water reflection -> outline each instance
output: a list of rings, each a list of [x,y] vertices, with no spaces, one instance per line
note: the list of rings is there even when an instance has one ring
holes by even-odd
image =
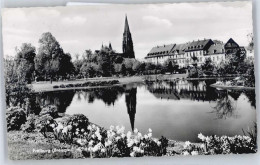
[[[167,81],[149,84],[130,84],[122,86],[117,86],[105,88],[97,88],[77,90],[41,93],[36,95],[36,101],[42,106],[50,104],[55,104],[60,112],[64,113],[69,109],[69,114],[80,113],[86,114],[94,122],[100,125],[108,128],[112,124],[129,126],[129,130],[132,130],[136,127],[146,129],[152,127],[156,130],[152,131],[159,136],[163,135],[183,140],[183,136],[189,136],[186,140],[193,140],[198,136],[190,137],[204,130],[208,130],[205,134],[214,133],[221,131],[214,126],[214,119],[222,121],[223,127],[228,126],[232,123],[236,123],[238,128],[233,131],[241,131],[241,125],[248,122],[252,122],[251,118],[255,112],[246,111],[249,109],[255,110],[255,91],[236,91],[218,90],[209,86],[217,80],[195,81],[186,81],[180,80],[178,81]],[[188,125],[186,131],[183,123]],[[229,131],[222,128],[225,134]],[[113,109],[115,111],[108,111]],[[216,122],[217,125],[221,123]],[[190,131],[189,135],[186,133]]]
[[[134,87],[130,89],[127,89],[125,92],[125,100],[127,108],[127,110],[130,120],[131,127],[132,131],[133,131],[135,127],[134,126],[135,119],[136,109],[136,102],[137,104],[136,99],[137,89],[138,88]]]
[[[212,107],[213,109],[212,113],[215,113],[218,120],[219,119],[224,119],[234,117],[236,118],[239,117],[237,113],[236,114],[236,110],[237,104],[236,103],[239,96],[240,96],[241,92],[234,92],[236,93],[229,92],[225,90],[218,92],[220,97],[216,100],[215,105]]]

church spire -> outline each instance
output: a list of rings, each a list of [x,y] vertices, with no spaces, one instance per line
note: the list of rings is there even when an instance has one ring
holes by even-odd
[[[124,33],[126,33],[130,32],[129,26],[128,23],[127,14],[125,17],[125,24]]]
[[[110,41],[109,44],[109,49],[112,50],[112,46]]]
[[[125,24],[123,36],[123,46],[122,44],[123,52],[123,57],[126,58],[135,58],[135,55],[133,47],[133,43],[131,34],[128,22],[127,15],[125,18]]]

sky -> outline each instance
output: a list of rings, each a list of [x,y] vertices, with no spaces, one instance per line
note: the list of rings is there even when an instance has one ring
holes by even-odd
[[[190,41],[207,38],[220,40],[226,42],[229,38],[233,38],[240,46],[247,46],[249,41],[247,34],[253,32],[252,21],[252,5],[251,1],[239,1],[235,2],[214,2],[158,4],[122,5],[117,4],[109,5],[101,5],[62,7],[36,8],[22,8],[4,9],[2,22],[3,28],[3,40],[4,56],[14,56],[16,53],[15,48],[20,46],[24,43],[30,43],[37,48],[39,47],[38,41],[44,32],[51,32],[66,53],[70,53],[74,60],[76,54],[82,55],[85,50],[90,49],[93,51],[100,49],[102,44],[107,45],[111,42],[113,48],[118,52],[122,52],[122,44],[125,16],[127,15],[134,46],[135,55],[137,59],[143,59],[153,46],[176,43],[184,43]]]

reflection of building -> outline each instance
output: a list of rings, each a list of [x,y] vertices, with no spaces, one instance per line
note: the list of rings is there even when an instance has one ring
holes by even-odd
[[[133,88],[131,89],[127,89],[125,92],[125,98],[127,109],[129,116],[132,130],[134,130],[135,115],[136,113],[136,104],[137,104],[136,100],[137,88]]]
[[[206,59],[209,58],[214,62],[212,63],[218,64],[223,60],[225,60],[226,55],[236,53],[237,51],[241,51],[246,50],[242,47],[239,47],[239,46],[231,37],[227,42],[225,45],[222,41],[207,39],[199,40],[185,43],[181,44],[173,44],[153,47],[150,52],[149,52],[145,58],[147,62],[151,62],[155,64],[159,63],[162,64],[166,61],[169,60],[175,61],[180,67],[186,67],[195,63],[199,65],[200,65],[205,62]]]
[[[168,82],[156,83],[149,85],[148,84],[148,89],[155,97],[163,99],[171,99],[176,100],[185,99],[203,101],[215,101],[218,97],[218,95],[214,89],[214,88],[209,87],[206,82],[202,81],[188,81],[178,80],[180,81],[172,82]]]

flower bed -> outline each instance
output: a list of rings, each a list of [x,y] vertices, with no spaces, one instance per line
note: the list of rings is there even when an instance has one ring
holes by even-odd
[[[169,149],[174,147],[175,143],[163,137],[159,138],[152,138],[152,129],[149,129],[144,135],[136,129],[132,132],[131,131],[125,132],[125,127],[112,126],[108,129],[105,129],[99,126],[90,123],[87,117],[81,114],[69,115],[60,118],[56,118],[56,109],[54,106],[45,107],[39,115],[29,115],[26,119],[24,110],[20,108],[10,108],[7,114],[8,131],[15,130],[22,130],[27,133],[40,132],[50,143],[58,140],[61,143],[73,146],[73,148],[77,148],[77,151],[80,151],[83,157],[97,158],[112,157],[131,157],[154,156],[161,156],[168,155],[166,156],[183,155],[203,155],[226,154],[254,153],[257,151],[256,138],[252,135],[257,133],[250,133],[249,136],[242,136],[238,135],[233,137],[221,136],[222,137],[214,136],[205,136],[200,133],[197,137],[202,141],[198,144],[191,143],[187,141],[176,151]]]
[[[61,88],[68,88],[81,87],[85,87],[100,86],[107,86],[112,85],[119,84],[119,81],[117,80],[112,80],[110,81],[103,81],[87,82],[82,83],[70,84],[62,84],[58,86],[59,85],[54,85],[53,87],[54,89]]]

